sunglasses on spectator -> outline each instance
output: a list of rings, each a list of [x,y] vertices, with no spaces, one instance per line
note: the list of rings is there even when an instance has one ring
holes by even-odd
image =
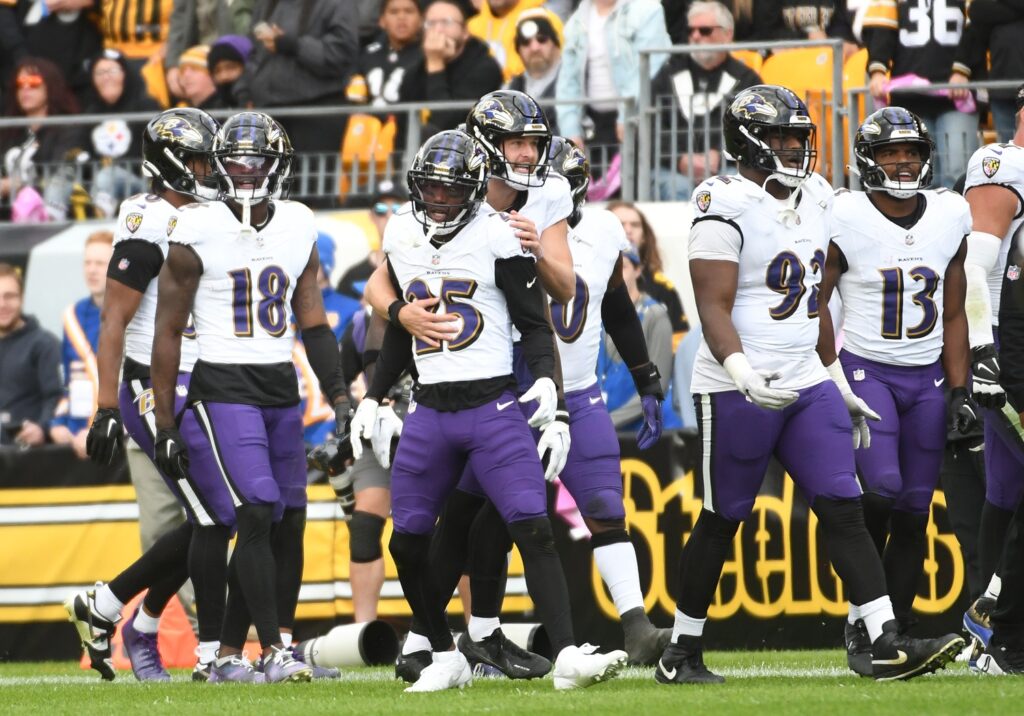
[[[44,80],[42,76],[37,74],[33,74],[29,75],[21,75],[16,78],[16,86],[18,89],[29,88],[35,88],[40,87],[44,84]]]
[[[702,37],[710,37],[712,34],[719,26],[690,26],[687,32],[691,35],[696,32]]]
[[[397,202],[392,203],[384,202],[377,202],[373,205],[372,210],[376,215],[381,216],[387,214],[389,210],[393,213],[396,213],[401,207],[403,203]]]
[[[518,38],[517,42],[517,46],[521,47],[523,46],[527,46],[534,41],[541,45],[546,45],[552,42],[552,38],[548,36],[538,33],[529,38]]]

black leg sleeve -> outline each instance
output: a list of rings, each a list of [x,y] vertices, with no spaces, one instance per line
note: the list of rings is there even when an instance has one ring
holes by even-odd
[[[1001,561],[1014,513],[996,506],[986,501],[982,509],[979,533],[979,554],[982,572],[987,586],[988,581],[996,573]]]
[[[276,583],[276,565],[271,544],[271,535],[273,506],[265,504],[244,504],[236,509],[238,529],[237,543],[232,559],[237,570],[237,577],[254,623],[263,650],[280,642],[280,632],[277,613]]]
[[[890,528],[890,518],[893,506],[895,500],[870,492],[865,492],[862,497],[863,517],[865,525],[879,555],[883,555]]]
[[[460,578],[466,569],[469,552],[470,533],[474,520],[486,499],[456,489],[447,500],[430,543],[429,554],[429,563],[436,590],[434,607],[444,612],[458,584]]]
[[[973,451],[962,440],[947,445],[939,481],[946,496],[947,513],[963,557],[970,596],[972,601],[984,592],[990,575],[986,575],[981,558],[980,536],[983,505],[985,500],[984,461],[982,451]]]
[[[1024,648],[1024,506],[1019,506],[1013,515],[1008,529],[999,573],[1002,581],[1002,585],[996,608],[991,617],[993,628],[993,641],[1019,649]]]
[[[240,650],[244,647],[252,620],[238,576],[238,567],[236,561],[233,557],[228,568],[227,593],[228,593],[226,607],[223,612],[222,627],[220,638],[222,646],[234,648]]]
[[[290,630],[294,626],[295,616],[304,563],[304,547],[303,540],[306,521],[306,507],[292,509],[286,509],[280,522],[275,525],[272,532],[272,547],[277,570],[277,602],[279,627]]]
[[[191,523],[185,522],[161,536],[141,557],[110,581],[108,585],[115,596],[122,602],[127,603],[145,589],[153,587],[172,572],[180,572],[180,567],[186,563],[189,543],[191,539],[192,527]]]
[[[195,591],[200,641],[208,642],[220,640],[225,607],[228,569],[227,565],[230,528],[218,525],[194,527],[191,543],[189,549],[189,572]]]
[[[856,605],[864,604],[886,595],[887,591],[882,561],[865,525],[861,500],[855,499],[844,500],[818,497],[812,507],[821,524],[827,553],[836,572],[843,582],[850,601]]]
[[[519,521],[509,524],[508,529],[522,556],[528,591],[536,607],[538,616],[545,627],[551,640],[553,655],[557,656],[565,648],[575,644],[573,633],[572,617],[568,589],[561,563],[555,547],[550,521],[545,517]]]
[[[677,609],[690,617],[697,619],[706,618],[708,608],[714,597],[725,561],[730,551],[740,523],[729,520],[703,509],[680,555]]]
[[[911,616],[912,606],[922,574],[925,555],[927,547],[926,532],[929,514],[911,513],[895,509],[891,516],[891,527],[890,538],[885,550],[883,559],[886,582],[892,603],[894,614],[901,624],[909,626]]]
[[[486,618],[495,618],[499,616],[505,593],[507,579],[508,553],[512,547],[512,539],[508,529],[497,510],[488,500],[474,519],[469,538],[470,550],[468,569],[470,577],[472,600],[472,616]]]
[[[435,592],[436,587],[432,578],[429,561],[430,535],[412,535],[394,531],[389,544],[389,549],[395,562],[403,592],[416,619],[417,625],[413,630],[427,637],[434,651],[446,651],[452,647],[453,641],[443,609],[439,608]]]

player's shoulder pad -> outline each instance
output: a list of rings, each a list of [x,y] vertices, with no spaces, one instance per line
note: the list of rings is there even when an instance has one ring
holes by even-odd
[[[944,188],[926,191],[926,200],[940,210],[944,216],[948,217],[947,222],[951,225],[959,226],[963,234],[970,233],[973,223],[970,206],[966,199],[957,192]]]
[[[563,214],[558,220],[566,219],[573,212],[573,204],[570,184],[565,177],[550,171],[542,187],[530,188],[530,192],[537,191],[541,192],[542,200],[554,208],[546,210],[556,216]]]
[[[813,171],[801,186],[801,191],[804,197],[811,199],[817,203],[823,204],[823,208],[831,206],[836,196],[836,192],[830,183],[823,176]]]
[[[210,230],[221,218],[218,210],[227,208],[218,202],[211,202],[207,203],[193,202],[178,208],[175,214],[169,217],[166,227],[166,237],[169,242],[190,245],[196,245],[202,243],[204,238],[216,232]]]
[[[738,218],[751,203],[759,198],[758,187],[752,182],[733,176],[717,176],[704,180],[694,191],[691,198],[694,220],[709,216],[713,216],[729,219]]]
[[[585,238],[588,242],[607,247],[608,252],[617,256],[620,252],[630,250],[631,246],[619,219],[614,213],[608,210],[592,207],[583,207],[581,225],[586,221],[586,234]]]
[[[317,236],[315,214],[312,209],[302,202],[290,200],[274,200],[275,211],[281,212],[281,218],[290,231],[294,231],[297,236],[310,240],[315,243]]]
[[[129,240],[142,240],[157,244],[166,243],[171,219],[177,215],[177,210],[168,202],[159,197],[149,194],[139,194],[123,201],[120,207],[115,234],[114,244]]]
[[[995,184],[1024,186],[1024,148],[1013,144],[991,143],[975,151],[968,162],[965,189],[984,184]]]
[[[519,256],[533,257],[532,253],[523,247],[513,228],[509,223],[511,216],[505,212],[498,212],[491,210],[484,210],[473,223],[465,228],[482,232],[487,243],[495,259],[513,258]]]
[[[845,188],[841,188],[833,192],[831,202],[833,219],[840,222],[852,221],[858,224],[863,224],[864,214],[864,202],[866,194],[860,191],[851,191]]]
[[[416,219],[411,210],[405,210],[405,205],[401,210],[392,216],[386,223],[381,243],[382,250],[389,255],[404,245],[411,245],[423,240],[424,232],[422,224]]]

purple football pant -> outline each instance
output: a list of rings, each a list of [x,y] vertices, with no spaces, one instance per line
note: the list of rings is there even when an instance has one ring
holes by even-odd
[[[433,529],[444,502],[459,482],[465,467],[469,465],[477,482],[507,523],[546,516],[546,492],[543,471],[532,434],[513,394],[507,390],[497,399],[476,408],[452,412],[441,412],[420,404],[410,405],[392,470],[392,514],[395,531],[408,534],[427,534]]]
[[[174,480],[160,472],[168,487],[185,509],[187,518],[194,523],[204,526],[219,524],[234,526],[234,509],[219,515],[215,507],[231,499],[222,481],[211,481],[207,484],[199,484],[191,474],[188,480]],[[122,382],[119,391],[119,406],[123,423],[128,434],[151,459],[153,458],[156,430],[153,395],[149,379]],[[190,455],[196,450],[201,450],[206,441],[202,432],[186,406],[186,400],[191,374],[183,372],[178,375],[175,398],[175,415],[183,440]]]
[[[984,449],[986,480],[986,501],[1006,511],[1014,511],[1024,496],[1024,444],[1001,410],[983,409]],[[999,331],[997,326],[993,326],[993,333],[995,337],[995,348],[999,349]]]
[[[596,520],[621,520],[625,518],[623,502],[623,486],[618,438],[597,383],[590,387],[565,394],[570,421],[570,449],[567,462],[560,475],[560,479],[567,489],[584,517]]]
[[[298,406],[272,407],[200,401],[194,404],[189,414],[198,424],[204,437],[196,450],[189,446],[190,471],[194,480],[203,485],[217,483],[227,489],[220,491],[216,507],[218,516],[233,515],[235,508],[244,504],[274,504],[274,520],[279,521],[285,509],[300,508],[306,506],[306,466],[301,413]]]
[[[779,460],[813,508],[815,498],[857,499],[862,493],[855,477],[851,419],[834,381],[828,380],[800,391],[797,401],[779,412],[757,406],[737,390],[694,395],[700,438],[700,458],[698,470],[704,489],[704,508],[734,522],[741,522],[749,516],[773,455]]]
[[[853,392],[881,416],[881,421],[868,421],[871,438],[870,448],[862,447],[854,452],[858,476],[865,492],[871,492],[894,500],[894,509],[919,514],[928,512],[939,478],[947,436],[947,410],[943,387],[944,376],[940,361],[926,366],[895,366],[878,363],[843,350],[841,357],[843,368]]]

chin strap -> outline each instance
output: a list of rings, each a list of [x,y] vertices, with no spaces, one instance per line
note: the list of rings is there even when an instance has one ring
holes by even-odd
[[[766,188],[768,182],[775,180],[790,189],[790,194],[783,207],[777,216],[777,220],[787,228],[792,228],[800,223],[799,215],[796,210],[796,206],[800,196],[802,188],[802,182],[796,187],[788,187],[781,177],[792,178],[778,173],[769,174],[761,188]]]

